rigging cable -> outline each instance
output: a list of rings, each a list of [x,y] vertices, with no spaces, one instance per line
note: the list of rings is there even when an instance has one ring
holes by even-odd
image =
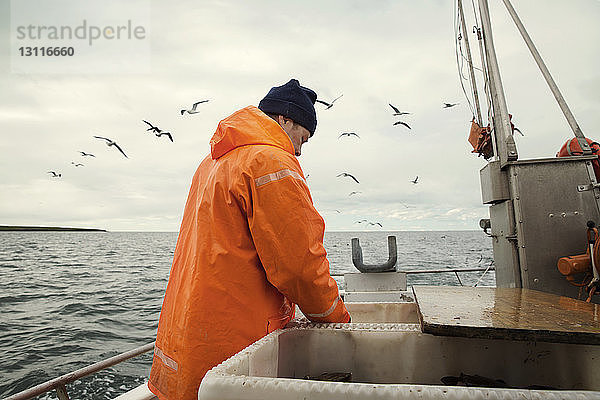
[[[476,87],[476,82],[473,81],[477,80],[473,71],[469,76],[468,80],[470,84],[471,90],[471,99],[477,108],[477,123],[482,123],[483,122],[478,120],[481,119],[480,115],[480,111],[479,107],[480,107],[478,99],[478,93]],[[463,53],[463,49],[462,44],[459,44],[460,55],[462,60],[466,61],[470,69],[483,71],[472,64],[472,59],[470,63],[469,60]],[[460,37],[464,38],[466,34],[465,32],[462,32]],[[473,112],[473,108],[470,102],[471,109],[473,113],[475,118],[475,113]],[[461,71],[463,68],[463,64],[461,64]],[[467,39],[465,37],[465,46]]]
[[[485,53],[482,43],[482,29],[479,22],[480,20],[480,16],[478,16],[477,11],[474,0],[471,0],[475,22],[473,29],[474,33],[476,33],[480,52],[480,56],[482,65],[482,70],[484,82],[484,93],[486,98],[487,108],[487,115],[488,121],[487,125],[490,125],[490,134],[493,130],[493,120],[492,116],[493,112],[491,97],[489,76],[487,72],[486,65],[487,65]],[[494,145],[495,147],[495,140]]]
[[[474,120],[475,118],[475,111],[471,100],[467,94],[464,84],[463,80],[469,80],[472,88],[472,84],[469,79],[465,78],[463,75],[463,66],[462,59],[459,55],[459,47],[461,56],[462,54],[462,48],[460,42],[463,32],[461,34],[461,30],[459,27],[459,18],[461,17],[458,8],[457,0],[454,1],[455,10],[454,31],[455,47],[455,51],[457,66],[461,87],[470,109]]]
[[[483,72],[483,69],[480,68],[474,65],[472,65],[473,69],[478,71]],[[462,48],[461,50],[461,56],[465,62],[466,61],[468,64],[468,60],[462,53]]]
[[[476,287],[492,266],[493,264],[494,266],[495,262],[493,259],[491,262],[483,273],[479,278],[475,284],[474,283],[473,287]]]

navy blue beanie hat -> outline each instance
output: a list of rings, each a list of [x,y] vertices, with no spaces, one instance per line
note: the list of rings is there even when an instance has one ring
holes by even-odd
[[[314,105],[318,95],[311,89],[301,86],[297,79],[292,79],[284,85],[271,88],[267,95],[260,101],[258,108],[265,113],[281,115],[292,120],[305,128],[310,132],[310,137],[314,134],[317,123]]]

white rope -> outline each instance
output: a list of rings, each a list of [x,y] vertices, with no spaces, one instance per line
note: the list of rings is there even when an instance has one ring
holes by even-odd
[[[477,287],[477,286],[482,279],[492,266],[493,264],[494,266],[494,260],[492,260],[492,261],[483,273],[478,280],[473,286],[473,287]]]

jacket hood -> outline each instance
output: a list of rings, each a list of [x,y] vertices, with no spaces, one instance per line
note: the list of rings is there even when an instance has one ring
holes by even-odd
[[[212,158],[217,159],[237,147],[249,145],[270,145],[278,147],[294,155],[294,151],[292,143],[286,132],[271,118],[254,106],[248,106],[232,114],[219,122],[217,129],[210,141]]]

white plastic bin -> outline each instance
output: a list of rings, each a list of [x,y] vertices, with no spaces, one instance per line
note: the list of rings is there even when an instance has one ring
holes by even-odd
[[[278,399],[313,399],[317,400],[356,399],[528,399],[600,399],[600,346],[434,336],[421,333],[417,324],[303,324],[273,332],[211,370],[202,381],[199,391],[199,400]],[[504,380],[508,385],[519,389],[504,389],[443,386],[440,379],[445,376],[457,376],[462,373]],[[303,380],[304,375],[317,376],[326,372],[352,372],[352,383]],[[535,390],[521,389],[532,385],[550,386],[561,390]]]

